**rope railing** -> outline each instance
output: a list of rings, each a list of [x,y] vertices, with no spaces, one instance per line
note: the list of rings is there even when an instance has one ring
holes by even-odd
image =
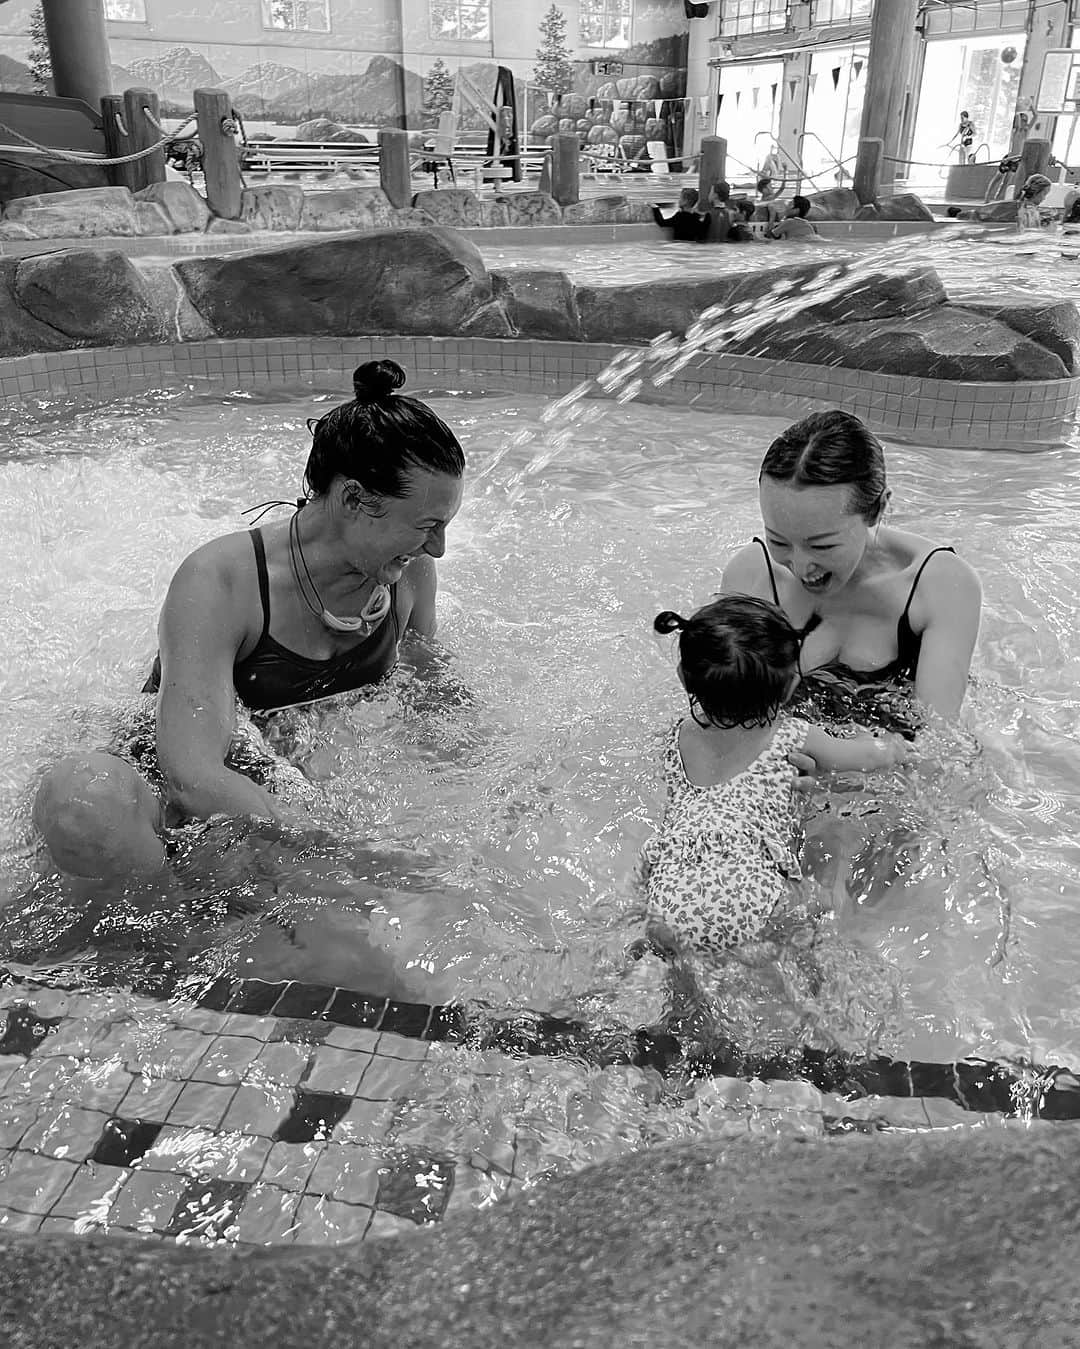
[[[22,145],[0,145],[0,153],[31,155],[40,155],[63,162],[108,166],[128,163],[142,159],[160,150],[166,145],[178,140],[191,139],[180,135],[181,131],[196,120],[194,115],[186,119],[175,132],[167,133],[148,108],[141,110],[154,127],[163,134],[161,140],[141,150],[125,156],[110,156],[57,149],[56,147],[41,145],[1,122],[0,131],[21,141]],[[128,134],[117,118],[123,134]]]

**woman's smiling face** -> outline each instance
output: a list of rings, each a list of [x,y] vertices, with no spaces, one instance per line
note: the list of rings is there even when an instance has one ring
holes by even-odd
[[[819,596],[838,591],[849,581],[863,559],[872,528],[861,515],[851,510],[852,489],[849,484],[796,486],[765,476],[760,481],[759,498],[768,551],[775,562],[791,571],[809,595]]]

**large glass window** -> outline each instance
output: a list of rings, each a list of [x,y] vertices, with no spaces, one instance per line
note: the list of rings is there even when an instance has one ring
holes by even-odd
[[[491,0],[430,0],[430,31],[432,37],[456,41],[491,41]]]
[[[329,0],[262,0],[262,13],[263,23],[266,28],[286,31],[327,33],[331,31]]]
[[[944,178],[948,163],[963,162],[960,152],[977,160],[996,161],[1009,150],[1025,44],[1022,33],[1005,36],[993,35],[931,41],[927,45],[912,152],[912,176],[927,181]],[[966,112],[973,125],[971,146],[964,147],[959,131],[960,115]]]
[[[786,29],[790,5],[788,0],[723,0],[720,32],[722,37],[735,37]]]
[[[106,18],[111,21],[128,22],[146,22],[145,4],[144,0],[106,0],[105,9]]]
[[[632,21],[633,0],[580,0],[579,23],[580,38],[583,45],[610,48],[625,48],[630,46]]]
[[[747,185],[754,181],[774,148],[779,122],[784,74],[784,62],[777,60],[750,64],[742,63],[721,66],[719,73],[718,103],[716,134],[725,138],[728,144],[729,175],[733,183]]]
[[[870,17],[872,9],[873,0],[813,0],[811,15],[812,24],[821,25],[852,22],[859,19]]]

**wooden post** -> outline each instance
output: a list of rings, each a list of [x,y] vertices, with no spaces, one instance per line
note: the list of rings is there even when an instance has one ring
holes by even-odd
[[[110,56],[106,25],[104,0],[43,0],[42,13],[51,63],[54,91],[57,96],[78,98],[95,108],[112,87]]]
[[[156,143],[161,139],[161,134],[156,126],[148,119],[143,110],[147,108],[155,120],[159,120],[160,107],[158,95],[149,89],[136,88],[126,90],[124,96],[124,117],[130,144],[129,153],[134,153]],[[164,182],[166,177],[164,150],[160,148],[154,153],[132,161],[134,192],[155,182]]]
[[[100,100],[103,131],[108,157],[113,158],[127,155],[131,150],[131,142],[126,130],[124,98],[118,95],[107,95]],[[143,184],[136,182],[137,160],[126,163],[108,166],[107,171],[111,185],[126,187],[133,191]]]
[[[408,208],[413,202],[408,132],[398,129],[381,129],[378,133],[380,181],[382,188],[391,205],[397,208]]]
[[[577,134],[558,134],[551,139],[551,195],[561,207],[578,203],[580,199],[580,148]]]
[[[713,186],[726,178],[727,139],[719,136],[704,136],[701,140],[698,187],[699,201],[699,209],[706,209],[710,191]]]
[[[226,219],[239,219],[243,185],[240,165],[234,133],[235,128],[230,95],[221,89],[206,88],[194,90],[194,105],[197,118],[198,137],[202,147],[205,198],[210,209],[216,216]]]
[[[877,137],[860,139],[853,183],[853,188],[861,205],[873,205],[877,203],[882,179],[884,146],[882,139]]]
[[[1013,196],[1018,200],[1027,178],[1033,174],[1046,174],[1052,157],[1052,146],[1048,140],[1034,138],[1026,141],[1021,152],[1020,161],[1016,174]]]
[[[881,160],[879,182],[890,187],[896,176],[896,160],[900,153],[906,93],[910,77],[920,0],[874,0],[864,102],[860,131],[860,153],[872,154],[868,143],[879,139]],[[861,178],[869,180],[870,174],[864,171]],[[860,167],[857,163],[856,176],[860,176]]]

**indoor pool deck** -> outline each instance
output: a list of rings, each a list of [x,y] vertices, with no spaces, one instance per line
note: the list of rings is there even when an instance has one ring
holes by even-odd
[[[386,355],[406,365],[418,383],[469,391],[564,393],[597,376],[623,350],[646,352],[610,344],[506,339],[355,337],[210,340],[148,346],[83,349],[0,359],[0,404],[37,396],[84,395],[93,400],[179,383],[231,390],[332,383],[343,389],[357,363]],[[935,380],[702,351],[691,357],[677,375],[657,390],[646,384],[641,397],[688,407],[792,416],[836,406],[862,417],[879,433],[914,442],[944,447],[1030,449],[1063,442],[1072,432],[1080,403],[1080,379],[985,383]]]

